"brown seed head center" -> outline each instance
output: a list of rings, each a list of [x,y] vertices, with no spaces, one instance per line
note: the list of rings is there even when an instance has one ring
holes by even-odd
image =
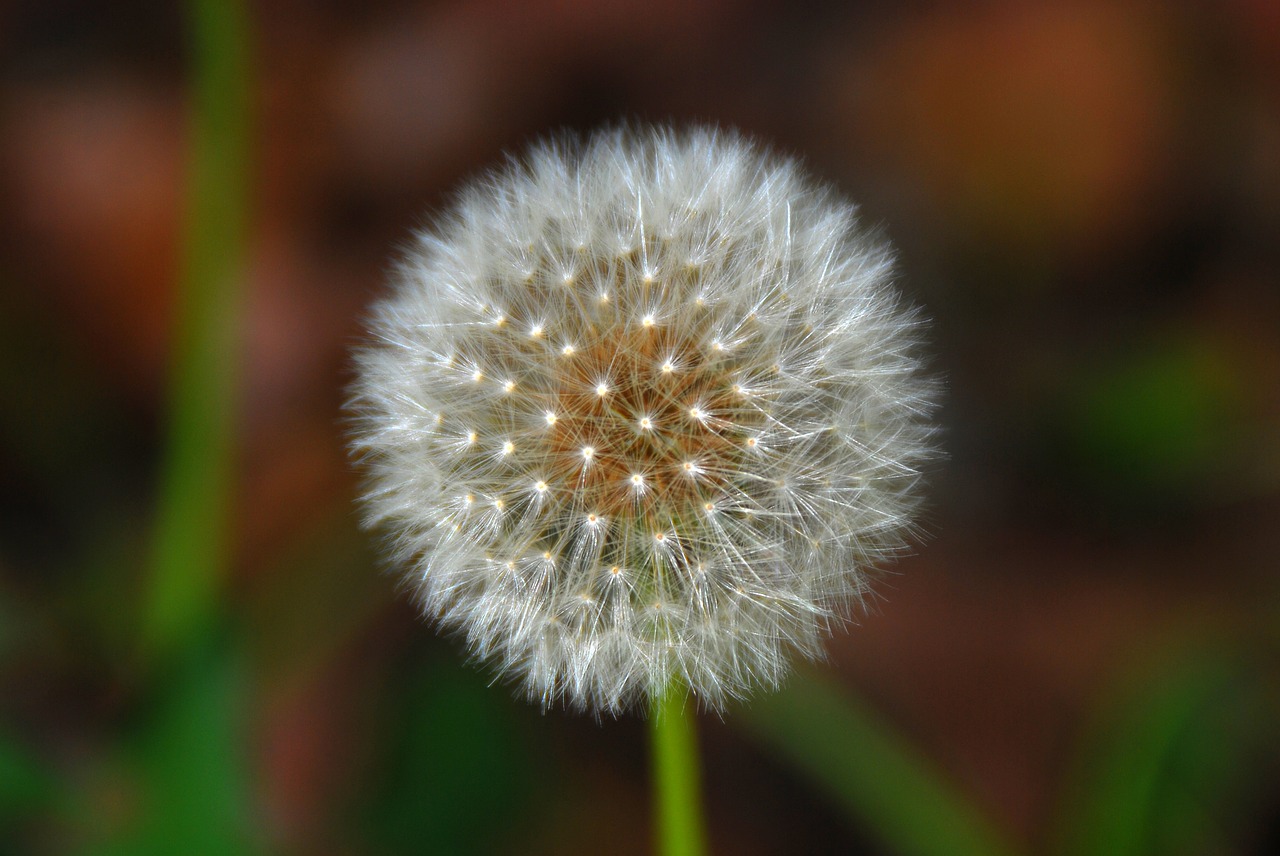
[[[556,377],[558,418],[548,435],[551,457],[556,463],[555,481],[577,492],[583,506],[606,516],[624,514],[650,516],[660,507],[684,520],[723,493],[742,453],[744,437],[763,420],[760,412],[745,406],[737,373],[730,355],[703,342],[644,323],[620,334],[602,336],[561,367]]]

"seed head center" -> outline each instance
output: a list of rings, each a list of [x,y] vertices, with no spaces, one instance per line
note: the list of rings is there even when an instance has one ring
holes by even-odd
[[[549,363],[557,418],[547,420],[547,456],[559,470],[551,483],[573,487],[564,497],[597,510],[602,516],[656,519],[665,514],[693,518],[727,489],[741,469],[745,437],[758,433],[764,423],[761,409],[743,403],[740,369],[708,340],[671,326],[637,326],[626,331],[608,330],[577,350],[572,360],[556,359]]]

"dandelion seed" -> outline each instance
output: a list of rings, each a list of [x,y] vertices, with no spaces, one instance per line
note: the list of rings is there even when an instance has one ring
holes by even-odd
[[[858,227],[853,208],[793,164],[734,134],[650,129],[607,132],[578,144],[543,144],[482,181],[414,245],[372,318],[372,342],[358,352],[353,449],[367,471],[366,520],[386,530],[426,612],[474,647],[543,706],[559,702],[608,713],[645,708],[675,680],[713,708],[779,682],[793,657],[818,657],[821,641],[867,590],[877,568],[903,551],[912,533],[922,467],[932,454],[933,387],[914,352],[921,324],[891,285],[891,249]],[[466,425],[466,447],[485,441],[489,454],[460,454],[457,430],[409,430],[425,411],[441,425]]]

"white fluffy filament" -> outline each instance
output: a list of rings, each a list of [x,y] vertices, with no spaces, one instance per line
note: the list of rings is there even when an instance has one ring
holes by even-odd
[[[559,700],[607,713],[644,705],[677,678],[712,707],[782,679],[792,652],[817,657],[822,639],[866,590],[871,571],[904,548],[918,501],[919,469],[931,451],[932,388],[913,350],[920,323],[890,285],[891,251],[857,228],[853,207],[750,141],[714,130],[622,129],[575,143],[547,143],[464,190],[456,208],[416,241],[370,321],[374,340],[358,352],[354,448],[368,470],[367,519],[392,535],[394,559],[408,569],[424,609],[546,706]]]

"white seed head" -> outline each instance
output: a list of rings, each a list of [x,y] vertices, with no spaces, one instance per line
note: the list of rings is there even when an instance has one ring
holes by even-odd
[[[642,708],[677,680],[712,707],[780,682],[793,655],[817,657],[824,638],[865,594],[876,568],[903,550],[912,534],[922,465],[932,452],[933,387],[914,352],[920,321],[891,285],[891,250],[858,227],[852,206],[785,160],[740,137],[712,130],[620,129],[577,142],[548,142],[464,190],[454,210],[416,240],[371,320],[372,341],[358,352],[353,449],[368,471],[367,521],[384,529],[426,612],[546,706],[559,701],[608,713]]]

